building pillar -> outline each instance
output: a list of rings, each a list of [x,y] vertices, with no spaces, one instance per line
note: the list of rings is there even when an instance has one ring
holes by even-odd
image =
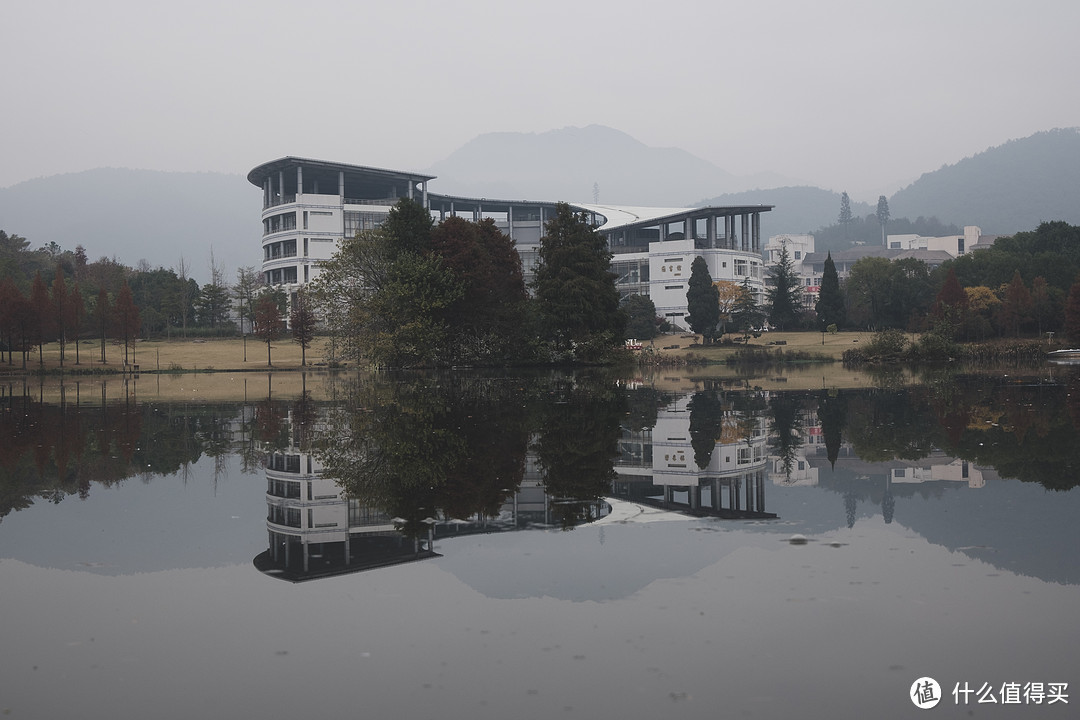
[[[706,238],[709,248],[716,248],[716,220],[714,215],[709,215],[706,219]]]
[[[760,232],[760,213],[754,212],[752,218],[752,250],[759,255],[761,251]]]
[[[749,217],[745,212],[740,216],[741,222],[741,232],[740,249],[744,251],[750,251],[750,240],[747,236],[750,234],[749,225]]]
[[[339,171],[338,176],[338,186],[339,200],[342,205],[344,205],[345,195],[345,188],[344,171]]]
[[[278,174],[278,192],[281,204],[283,203],[285,198],[284,187],[284,172],[282,169]]]
[[[408,183],[408,188],[407,195],[408,199],[413,200],[414,198],[414,183],[411,179],[407,181]]]
[[[298,165],[296,178],[297,184],[297,192],[296,194],[298,202],[303,192],[303,173],[302,166]]]
[[[270,188],[270,180],[269,176],[263,181],[263,207],[265,208],[269,206]]]
[[[422,199],[424,207],[430,209],[427,184],[426,179],[422,183]]]
[[[507,233],[508,235],[513,242],[514,238],[514,233],[513,210],[513,204],[508,205],[507,216],[507,224],[508,222]]]

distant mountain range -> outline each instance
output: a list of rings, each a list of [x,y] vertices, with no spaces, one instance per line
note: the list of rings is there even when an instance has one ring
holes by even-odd
[[[592,202],[595,192],[603,203],[683,207],[692,205],[771,204],[776,208],[762,217],[762,234],[809,233],[837,222],[840,193],[796,185],[786,178],[766,174],[739,178],[678,148],[650,148],[618,130],[595,125],[540,133],[493,133],[477,137],[428,170],[438,178],[429,186],[433,192],[476,197]],[[217,262],[234,275],[236,267],[260,264],[260,192],[241,175],[166,172],[107,168],[31,180],[0,190],[0,229],[26,237],[34,248],[53,242],[68,250],[82,243],[91,259],[108,256],[135,267],[143,258],[152,266],[175,267],[182,255],[196,280],[206,281],[211,248]],[[925,175],[889,199],[892,218],[934,216],[946,224],[977,225],[987,234],[1008,234],[1036,228],[1040,221],[1061,220],[1080,226],[1080,128],[1052,130],[1009,142]],[[870,204],[852,202],[852,214],[862,217],[875,211]]]
[[[592,202],[596,192],[601,202],[617,205],[669,207],[684,207],[709,193],[732,192],[752,187],[773,187],[793,183],[791,179],[768,173],[751,176],[736,176],[681,149],[649,147],[620,131],[596,124],[582,128],[572,127],[540,133],[492,133],[479,136],[428,169],[436,177],[437,192],[474,197],[582,202]]]
[[[233,280],[237,267],[261,265],[261,192],[240,175],[103,168],[30,180],[0,190],[0,229],[26,237],[33,249],[55,242],[65,250],[74,250],[77,245],[83,245],[91,262],[105,256],[134,267],[143,259],[153,267],[176,268],[182,255],[189,268],[189,274],[201,283],[208,281],[211,248],[216,263],[227,270],[227,277]]]

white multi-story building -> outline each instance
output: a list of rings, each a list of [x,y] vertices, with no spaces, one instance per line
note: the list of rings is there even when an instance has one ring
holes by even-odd
[[[866,257],[884,257],[890,261],[911,258],[923,261],[932,269],[951,259],[992,245],[997,236],[984,236],[978,226],[965,226],[963,234],[939,237],[927,237],[914,234],[887,235],[887,245],[863,245],[830,253],[840,281],[847,280],[853,264]],[[795,274],[800,278],[804,308],[813,309],[820,295],[820,287],[826,259],[829,253],[815,251],[815,236],[784,234],[770,237],[765,246],[766,270],[765,283],[769,284],[768,269],[779,261],[781,249],[786,246]]]
[[[456,215],[472,220],[489,218],[516,243],[527,281],[533,277],[545,224],[554,213],[556,202],[477,199],[429,193],[428,184],[434,176],[292,157],[288,157],[262,164],[248,173],[248,180],[263,190],[262,273],[266,282],[291,292],[317,277],[321,263],[330,259],[342,239],[379,225],[399,200],[406,197],[422,203],[437,221]],[[576,211],[586,213],[603,236],[613,254],[612,266],[621,295],[641,294],[651,297],[659,313],[677,326],[685,327],[686,295],[691,263],[698,255],[705,259],[714,280],[747,281],[760,298],[764,287],[759,215],[774,208],[769,205],[691,208],[649,208],[570,203]]]

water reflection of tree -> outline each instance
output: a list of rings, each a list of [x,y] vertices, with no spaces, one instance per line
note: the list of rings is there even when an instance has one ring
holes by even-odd
[[[843,391],[846,422],[844,434],[858,457],[869,462],[887,462],[894,459],[921,460],[936,451],[994,469],[1002,476],[1041,484],[1050,489],[1069,489],[1080,483],[1080,445],[1069,405],[1080,386],[1080,379],[1070,378],[1067,386],[1019,377],[1004,379],[955,374],[936,378],[932,384],[901,390]],[[831,422],[827,422],[832,398],[820,402],[819,411],[828,446]]]
[[[802,446],[803,413],[808,397],[805,393],[781,392],[769,396],[768,409],[771,425],[770,446],[774,454],[779,457],[782,469],[786,477],[790,478],[799,450]]]
[[[554,499],[554,518],[564,529],[594,518],[593,509],[597,501],[609,492],[616,475],[614,468],[620,434],[620,422],[626,414],[628,405],[625,391],[615,383],[602,376],[579,375],[553,378],[540,410],[540,421],[535,448],[548,494]]]
[[[695,462],[700,470],[708,467],[717,442],[721,440],[724,428],[725,412],[725,403],[716,391],[698,391],[689,400],[689,429]]]
[[[31,397],[24,389],[9,383],[0,400],[0,518],[15,509],[27,508],[37,497],[57,503],[69,495],[88,497],[94,484],[110,486],[137,475],[148,481],[154,476],[175,473],[209,452],[229,453],[222,443],[235,407],[214,405],[190,407],[176,404],[139,404],[132,400],[92,405],[79,401],[79,392],[61,393],[61,403],[45,403]]]
[[[869,390],[852,395],[848,404],[848,436],[857,455],[867,462],[884,462],[894,459],[918,460],[929,456],[934,449],[942,446],[943,438],[925,393],[920,391]]]
[[[328,476],[338,479],[347,495],[370,507],[375,507],[404,521],[403,531],[416,536],[428,531],[422,520],[443,514],[450,517],[491,516],[521,483],[528,439],[526,399],[533,390],[531,384],[516,378],[467,377],[462,375],[422,374],[405,376],[376,375],[361,377],[343,390],[341,399],[327,417],[326,430],[315,443],[316,452]]]
[[[827,454],[831,467],[835,466],[843,440],[843,431],[847,422],[847,408],[846,397],[837,391],[825,391],[819,397],[817,413]]]

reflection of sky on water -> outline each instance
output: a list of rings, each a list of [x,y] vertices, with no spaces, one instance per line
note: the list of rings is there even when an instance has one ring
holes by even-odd
[[[1078,589],[1005,573],[924,540],[898,524],[886,525],[879,516],[838,531],[801,547],[786,544],[781,537],[694,521],[579,528],[569,533],[533,532],[462,538],[440,542],[444,558],[293,586],[266,577],[245,564],[108,577],[0,561],[5,618],[0,628],[0,673],[9,689],[1,703],[17,717],[101,717],[175,718],[197,716],[294,717],[314,709],[328,713],[422,717],[676,717],[806,717],[850,718],[915,716],[905,692],[915,677],[931,674],[947,687],[958,681],[1076,681],[1073,653],[1080,631],[1069,619],[1076,606]],[[597,603],[559,596],[562,582],[548,582],[549,593],[521,598],[484,592],[514,567],[550,579],[552,557],[570,561],[566,577],[600,588],[635,567],[653,567]],[[961,709],[941,705],[936,715],[958,718]],[[1043,708],[1038,717],[1068,717],[1060,708]]]

